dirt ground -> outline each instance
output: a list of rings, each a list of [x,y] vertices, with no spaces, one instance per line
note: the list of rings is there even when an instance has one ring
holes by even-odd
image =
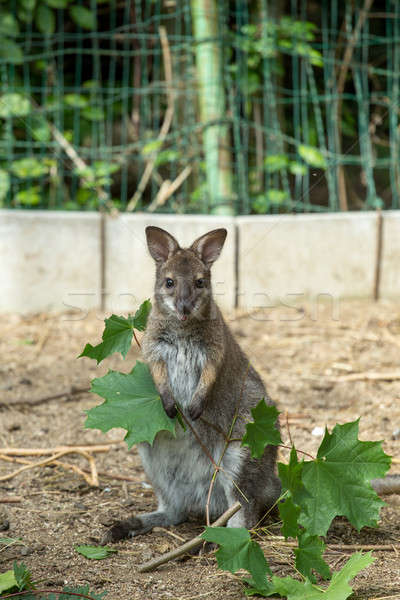
[[[85,319],[71,313],[59,315],[0,316],[0,478],[10,474],[22,465],[7,462],[1,454],[1,448],[51,448],[62,445],[110,444],[108,452],[93,453],[100,476],[100,488],[91,488],[80,474],[64,467],[51,465],[28,469],[10,479],[0,481],[0,537],[20,538],[23,543],[4,549],[0,544],[0,572],[10,569],[14,560],[23,561],[43,588],[88,584],[93,592],[107,591],[109,600],[132,600],[141,599],[170,600],[246,598],[239,578],[217,570],[213,555],[172,562],[150,574],[139,574],[138,565],[179,545],[202,530],[198,524],[189,523],[166,530],[160,529],[137,539],[114,544],[118,552],[103,561],[88,561],[74,550],[75,544],[97,544],[107,524],[134,511],[139,513],[156,507],[151,487],[146,483],[137,453],[120,443],[124,431],[114,429],[108,434],[84,429],[85,411],[101,400],[89,393],[67,393],[79,388],[87,388],[91,378],[104,374],[108,368],[130,371],[138,353],[133,349],[124,362],[118,355],[108,359],[99,367],[90,359],[76,359],[86,342],[97,343],[101,337],[104,315],[91,313]],[[344,381],[340,379],[353,373],[399,373],[400,343],[400,306],[393,303],[342,302],[334,306],[306,303],[294,308],[278,306],[263,313],[230,316],[228,320],[240,343],[264,378],[270,393],[284,414],[287,410],[291,435],[298,448],[314,454],[322,438],[322,428],[361,417],[360,438],[366,440],[384,440],[384,449],[398,460],[400,456],[400,379]],[[366,529],[358,533],[343,519],[336,519],[326,539],[331,544],[388,545],[389,549],[375,552],[376,562],[357,577],[354,583],[357,600],[400,599],[400,497],[389,495],[378,529]],[[262,544],[274,572],[279,575],[293,574],[288,563],[292,550],[264,536]],[[336,570],[343,565],[350,552],[343,548],[328,551],[327,560]],[[83,455],[69,455],[59,459],[87,470],[89,464]],[[282,434],[286,444],[290,440],[283,415]],[[46,400],[48,396],[65,392],[62,398]],[[46,457],[37,456],[24,458],[36,462]],[[391,471],[400,473],[400,464],[395,463]],[[279,535],[278,525],[269,530]]]

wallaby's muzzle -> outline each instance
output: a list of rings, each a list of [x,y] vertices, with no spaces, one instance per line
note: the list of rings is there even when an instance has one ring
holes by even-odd
[[[192,295],[193,296],[190,284],[187,281],[183,280],[178,283],[177,287],[176,302],[176,309],[180,320],[185,321],[193,310],[194,306]]]

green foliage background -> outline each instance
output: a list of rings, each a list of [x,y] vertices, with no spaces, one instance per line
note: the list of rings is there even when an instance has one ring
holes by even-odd
[[[151,164],[151,177],[133,207],[140,210],[209,213],[214,207],[207,187],[202,132],[214,123],[199,123],[199,102],[191,3],[185,0],[128,0],[120,4],[115,0],[1,0],[0,5],[0,207],[97,210],[111,201],[123,211],[137,190],[146,165]],[[228,202],[236,213],[255,213],[383,208],[400,208],[399,126],[400,4],[394,0],[376,0],[371,14],[363,14],[364,1],[342,2],[335,0],[315,4],[302,0],[288,2],[224,0],[217,3],[218,37],[213,42],[222,55],[222,78],[225,102],[223,124],[228,126],[234,188]],[[184,172],[186,176],[174,195],[164,199],[158,195],[163,183],[175,181]],[[172,119],[166,134],[159,139],[172,92],[174,97]],[[168,82],[164,63],[170,53],[172,80]],[[160,27],[165,28],[168,50],[163,49]],[[341,173],[344,179],[345,198],[340,183]]]

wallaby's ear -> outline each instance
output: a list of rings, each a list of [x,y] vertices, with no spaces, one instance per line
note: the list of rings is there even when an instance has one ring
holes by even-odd
[[[208,232],[193,242],[191,249],[196,252],[204,263],[209,267],[212,265],[219,256],[224,244],[227,234],[227,230],[223,228]]]
[[[179,249],[179,245],[173,236],[163,229],[153,226],[149,226],[145,228],[148,248],[151,255],[156,262],[165,262],[175,251]]]

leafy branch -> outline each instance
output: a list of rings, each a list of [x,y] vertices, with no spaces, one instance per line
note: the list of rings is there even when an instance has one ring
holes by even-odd
[[[281,578],[274,576],[258,543],[252,539],[251,532],[242,528],[206,527],[201,539],[219,544],[216,558],[220,568],[235,573],[244,568],[251,577],[243,580],[247,585],[246,593],[267,596],[278,594],[292,600],[344,600],[353,592],[348,582],[360,571],[373,562],[372,553],[355,553],[341,570],[332,574],[324,558],[326,534],[335,516],[345,516],[358,531],[365,526],[375,527],[383,503],[370,484],[371,479],[384,476],[390,466],[391,459],[382,451],[381,442],[365,442],[358,439],[359,420],[335,426],[331,433],[327,430],[315,458],[295,448],[290,436],[290,457],[288,463],[277,463],[282,486],[282,495],[278,507],[284,538],[297,538],[294,567],[301,580],[291,577]],[[138,362],[129,374],[110,371],[104,377],[93,380],[91,390],[105,399],[104,403],[89,410],[86,425],[106,431],[114,427],[121,427],[127,430],[125,440],[129,446],[145,441],[152,444],[159,431],[166,430],[175,435],[176,420],[168,419],[148,368],[144,363]],[[126,357],[136,330],[144,331],[150,309],[150,301],[145,301],[134,316],[120,317],[113,315],[107,320],[101,343],[96,346],[87,344],[81,355],[100,361],[117,351]],[[252,457],[256,459],[262,456],[267,445],[284,446],[277,426],[278,410],[263,399],[251,410],[253,421],[247,423],[242,445],[248,447]],[[208,495],[208,504],[226,449],[230,443],[240,441],[231,437],[238,414],[243,390],[238,397],[234,418],[229,432],[224,436],[225,444],[220,458],[217,462],[209,456],[214,468]],[[317,577],[331,581],[325,589],[316,585]],[[152,569],[172,558],[162,557],[152,562]],[[298,453],[305,455],[308,459],[299,460]]]

